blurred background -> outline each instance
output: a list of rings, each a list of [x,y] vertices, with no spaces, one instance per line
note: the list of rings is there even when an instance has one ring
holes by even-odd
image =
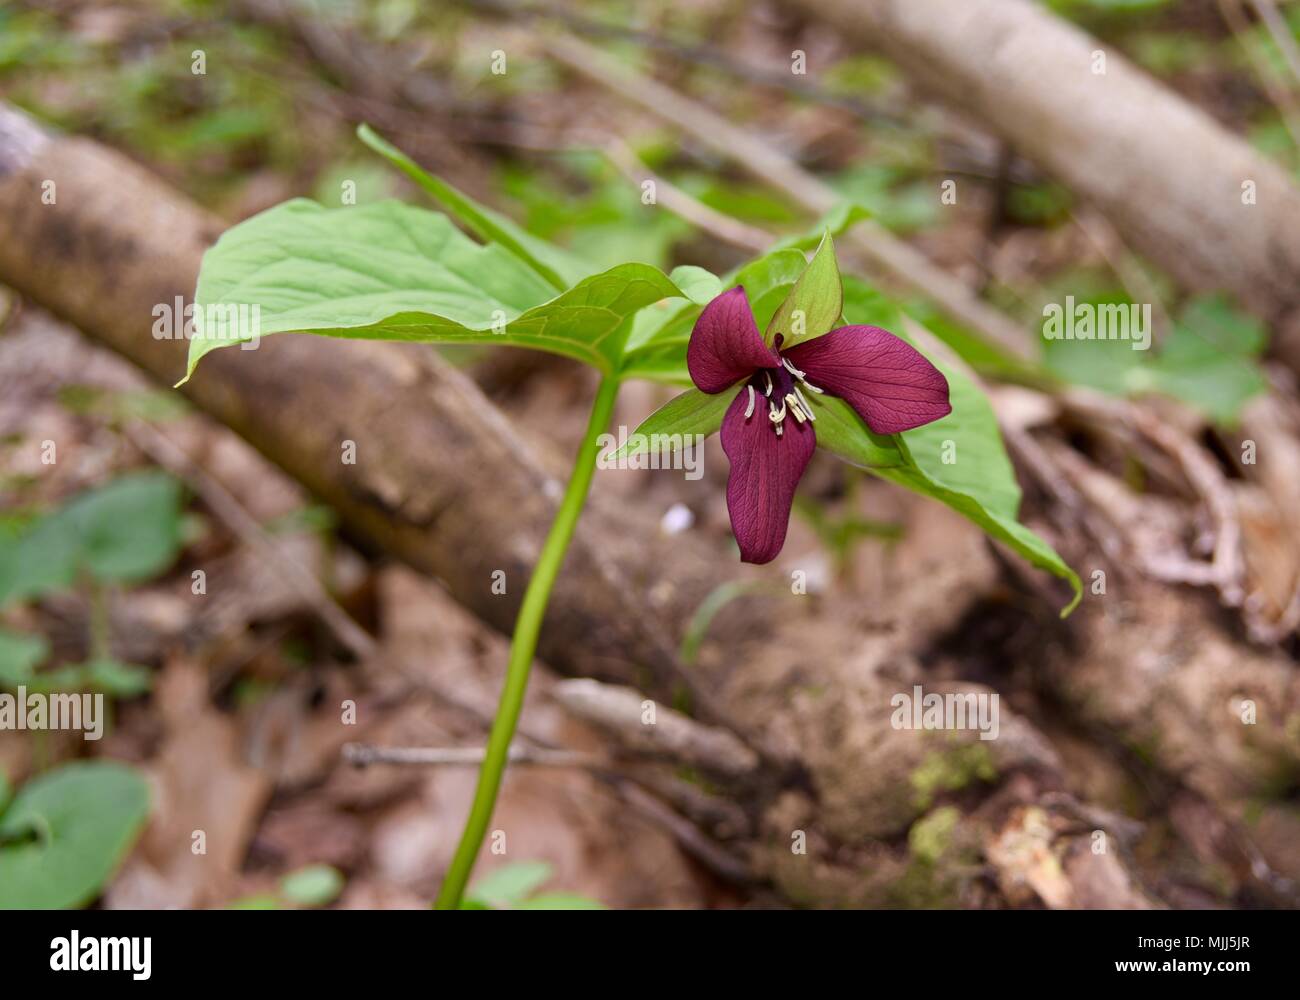
[[[1300,609],[1300,280],[1300,3],[1277,0],[952,0],[621,3],[290,0],[7,1],[0,7],[0,628],[0,690],[93,690],[106,696],[105,734],[0,731],[0,906],[424,908],[434,896],[467,810],[476,768],[453,752],[482,745],[502,677],[511,617],[545,513],[524,485],[560,475],[584,428],[595,377],[573,362],[523,351],[346,344],[290,337],[302,362],[252,377],[257,354],[226,361],[194,399],[164,387],[182,374],[183,346],[160,339],[152,317],[81,290],[143,286],[158,304],[168,260],[188,268],[222,228],[297,195],[334,205],[423,196],[355,139],[367,122],[434,174],[603,268],[630,260],[724,272],[851,204],[870,214],[837,237],[842,269],[865,280],[986,388],[1024,494],[1021,514],[1083,577],[1083,606],[1062,622],[1068,592],[953,513],[819,454],[799,494],[784,555],[772,568],[741,567],[728,533],[722,451],[711,441],[702,484],[668,472],[602,471],[543,644],[522,734],[538,758],[510,770],[472,896],[482,906],[1284,907],[1300,899],[1300,691],[1295,660]],[[914,686],[1000,695],[1001,735],[901,732],[889,725],[891,696]],[[1154,344],[1045,339],[1046,306],[1149,306]],[[312,425],[340,413],[367,427],[383,474],[322,471]],[[60,225],[4,196],[57,157]],[[644,745],[627,711],[647,697],[683,728],[681,746]],[[615,423],[633,428],[673,390],[636,382],[622,392]],[[449,398],[505,414],[481,439],[438,418]],[[500,502],[459,514],[495,480]],[[500,565],[510,584],[498,602],[485,568]],[[422,763],[394,761],[394,748],[423,748]],[[78,524],[93,550],[64,551]]]

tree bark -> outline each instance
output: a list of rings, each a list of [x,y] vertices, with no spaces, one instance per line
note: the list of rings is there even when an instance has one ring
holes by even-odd
[[[311,337],[285,336],[266,339],[255,353],[232,350],[213,353],[183,391],[200,408],[242,436],[337,510],[356,536],[439,578],[457,598],[484,620],[508,633],[562,485],[560,456],[529,449],[471,381],[427,348],[342,341],[325,346]],[[23,115],[0,108],[0,278],[130,360],[166,385],[183,373],[188,342],[152,336],[157,307],[191,302],[201,256],[225,225],[124,157],[87,140],[47,135]],[[653,588],[670,553],[652,528],[605,531],[612,511],[598,500],[571,548],[541,643],[540,656],[573,672],[628,679],[649,668],[662,678],[674,669],[668,622],[685,621],[704,594],[721,581],[720,564],[693,550],[673,551],[671,585]],[[493,594],[493,572],[506,573],[506,594]],[[343,442],[355,441],[356,464],[343,463]],[[53,182],[53,204],[42,201],[45,181]]]

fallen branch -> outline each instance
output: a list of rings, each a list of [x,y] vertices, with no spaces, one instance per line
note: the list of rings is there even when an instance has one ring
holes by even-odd
[[[485,751],[483,747],[455,748],[429,747],[389,747],[358,743],[347,743],[340,750],[344,759],[355,766],[362,767],[378,764],[413,766],[477,766],[483,762]],[[601,755],[567,750],[538,747],[525,743],[511,744],[508,755],[511,764],[567,768],[608,769],[611,765],[609,759]]]

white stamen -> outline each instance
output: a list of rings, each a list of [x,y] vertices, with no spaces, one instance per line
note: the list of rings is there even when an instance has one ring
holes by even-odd
[[[744,419],[748,420],[752,415],[755,408],[756,396],[754,388],[751,384],[747,386],[748,394],[748,400],[747,407],[744,414]]]
[[[794,393],[797,397],[800,403],[802,408],[810,421],[815,422],[816,418],[810,405],[797,386],[794,386]]]
[[[773,403],[769,402],[770,409],[769,412],[769,419],[774,423],[778,424],[785,419],[786,411],[786,404],[783,399],[779,408]]]
[[[806,416],[801,407],[798,401],[793,394],[787,394],[784,401],[789,406],[790,411],[797,421],[802,424],[806,421]]]
[[[805,373],[796,368],[788,359],[789,358],[782,357],[782,363],[794,376],[801,379],[804,377]]]
[[[766,397],[770,397],[773,389],[773,382],[770,373],[764,370],[765,382],[764,394]]]
[[[823,394],[824,390],[807,381],[806,378],[801,378],[801,382],[804,387],[817,394]]]
[[[783,424],[779,423],[775,425],[775,431],[777,436],[779,437],[783,435]]]

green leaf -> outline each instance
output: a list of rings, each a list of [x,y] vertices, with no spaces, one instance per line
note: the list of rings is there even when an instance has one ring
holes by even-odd
[[[0,606],[66,589],[75,581],[78,563],[77,537],[63,529],[51,516],[42,516],[22,527],[15,533],[0,538]]]
[[[517,910],[602,910],[607,909],[602,903],[580,895],[564,893],[549,893],[535,896],[516,904],[513,908]]]
[[[1018,516],[1021,494],[1012,464],[1004,448],[994,412],[986,397],[963,373],[932,358],[947,379],[953,412],[945,418],[901,434],[910,461],[932,482],[976,499],[985,509],[1013,519]]]
[[[358,126],[357,135],[365,144],[384,157],[423,188],[450,214],[486,243],[498,244],[527,265],[557,290],[564,290],[592,273],[594,269],[578,258],[529,233],[508,218],[477,202],[441,179],[426,172],[412,160],[373,131],[367,124]]]
[[[1012,465],[1006,453],[993,409],[980,389],[961,371],[946,364],[942,359],[930,358],[948,380],[952,413],[943,419],[892,437],[902,459],[895,463],[869,463],[859,454],[845,456],[888,480],[947,504],[1035,565],[1071,583],[1073,598],[1062,614],[1071,612],[1082,596],[1079,577],[1046,542],[1017,520],[1021,494]],[[873,290],[855,278],[844,281],[846,321],[865,324],[881,316],[881,305]],[[870,432],[854,411],[842,403],[841,421],[858,423],[856,433],[830,424],[836,437],[828,442],[822,408],[818,410],[817,442],[844,455],[846,438],[850,446]],[[890,330],[904,338],[900,326]]]
[[[1216,423],[1231,426],[1238,418],[1243,405],[1267,388],[1267,379],[1257,360],[1267,344],[1267,331],[1262,323],[1237,309],[1226,296],[1214,295],[1191,300],[1177,317],[1158,351],[1134,351],[1133,342],[1124,340],[1047,340],[1044,347],[1047,366],[1062,379],[1114,395],[1133,395],[1156,392],[1180,399]],[[1124,296],[1114,295],[1078,300],[1074,308],[1131,304]]]
[[[691,265],[683,265],[673,269],[669,277],[687,299],[700,306],[706,305],[722,291],[722,283],[720,278],[704,268]]]
[[[344,879],[341,873],[333,867],[325,864],[312,864],[299,869],[285,876],[280,883],[280,891],[287,900],[301,906],[325,906],[336,900],[344,887]]]
[[[814,430],[818,447],[825,448],[852,464],[873,470],[904,465],[906,460],[894,436],[876,434],[869,429],[854,410],[840,398],[806,393],[806,397],[814,408],[815,421]]]
[[[139,665],[129,664],[110,658],[100,658],[81,665],[86,685],[99,690],[115,698],[130,698],[145,694],[152,688],[153,674],[148,668]]]
[[[170,566],[180,550],[180,484],[168,474],[153,470],[123,475],[104,486],[78,496],[52,518],[61,530],[69,530],[77,539],[79,561],[100,581],[131,584],[147,580]]]
[[[187,380],[206,352],[251,339],[247,330],[208,323],[207,313],[244,306],[250,316],[256,307],[260,336],[291,331],[346,338],[520,346],[565,355],[609,373],[621,355],[625,319],[647,305],[681,293],[660,271],[644,264],[625,264],[586,278],[557,297],[543,280],[498,244],[478,245],[458,231],[445,216],[393,202],[329,210],[309,201],[295,199],[231,228],[204,257],[196,294],[198,334],[191,340]]]
[[[1267,331],[1264,324],[1235,308],[1225,296],[1217,295],[1193,300],[1183,309],[1149,368],[1152,388],[1185,401],[1218,424],[1233,425],[1246,402],[1267,389],[1267,378],[1257,362],[1267,344]]]
[[[720,429],[725,412],[737,395],[731,391],[714,394],[707,394],[693,387],[675,397],[646,418],[636,429],[625,444],[608,458],[614,460],[639,454],[647,450],[651,435],[675,436],[711,435]]]
[[[656,307],[643,310],[635,316],[625,347],[625,357],[619,373],[628,378],[641,378],[670,384],[689,385],[690,379],[686,364],[686,350],[694,324],[702,309],[701,305],[689,301],[682,303],[662,303]],[[784,249],[765,254],[721,279],[721,291],[740,285],[744,287],[759,328],[764,328],[808,265],[805,255],[796,249]]]
[[[280,899],[271,894],[257,894],[232,901],[225,908],[229,910],[255,910],[259,911],[272,910],[280,910],[282,906]]]
[[[47,658],[50,652],[50,644],[41,636],[16,633],[0,629],[0,688],[12,688],[24,683],[33,676],[34,669]]]
[[[108,761],[67,764],[25,785],[0,817],[0,909],[59,909],[83,906],[98,895],[141,831],[149,813],[149,786],[143,777],[126,765]]]
[[[551,877],[553,872],[552,866],[545,862],[536,861],[508,864],[491,872],[478,881],[469,891],[469,898],[496,908],[514,908]]]
[[[0,539],[0,605],[70,588],[83,569],[104,582],[136,583],[167,569],[180,551],[180,486],[173,478],[156,470],[126,474],[99,488],[78,495],[61,508],[35,519],[15,534]]]
[[[826,232],[813,257],[797,280],[793,288],[772,317],[765,330],[765,341],[770,345],[778,333],[783,335],[785,345],[789,346],[812,339],[828,332],[837,325],[843,308],[843,295],[842,284],[831,236]]]

